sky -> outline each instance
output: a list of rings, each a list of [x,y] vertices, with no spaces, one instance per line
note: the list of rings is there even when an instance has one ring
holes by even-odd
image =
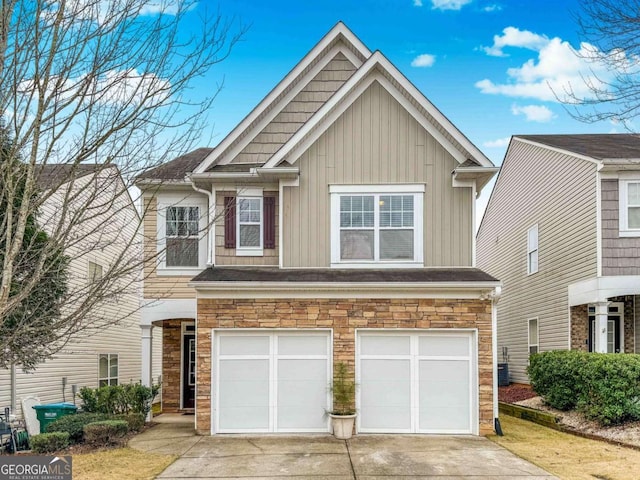
[[[585,88],[580,76],[589,73],[589,67],[572,52],[582,49],[574,17],[579,10],[579,2],[574,0],[318,0],[313,2],[302,0],[221,0],[218,6],[221,13],[249,27],[241,42],[235,46],[230,56],[196,84],[197,88],[209,89],[221,82],[223,86],[209,114],[210,128],[200,146],[214,146],[255,106],[338,21],[343,21],[371,51],[379,50],[486,155],[498,166],[502,162],[510,136],[516,134],[566,133],[608,133],[625,131],[621,126],[606,122],[587,124],[574,120],[554,94],[562,95],[566,86],[570,85],[579,92]],[[478,218],[482,216],[493,182],[483,192],[478,205]],[[196,22],[198,9],[213,5],[201,0],[193,13]]]

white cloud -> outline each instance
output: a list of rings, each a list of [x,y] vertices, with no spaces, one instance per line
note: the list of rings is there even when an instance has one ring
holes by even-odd
[[[524,115],[527,121],[542,123],[546,123],[552,120],[555,116],[553,112],[547,107],[542,105],[532,105],[520,106],[514,104],[511,108],[511,112],[515,115]]]
[[[431,0],[432,4],[432,9],[447,10],[459,10],[465,5],[471,3],[472,0]]]
[[[482,10],[486,12],[491,12],[500,11],[502,10],[502,6],[497,4],[492,4],[484,7]]]
[[[502,35],[495,35],[493,38],[493,45],[490,47],[481,47],[488,55],[502,57],[507,55],[503,52],[503,48],[510,47],[526,48],[531,50],[538,51],[550,42],[547,36],[536,34],[527,30],[521,30],[512,26],[504,28]]]
[[[509,46],[537,51],[537,58],[531,58],[519,67],[512,67],[507,70],[507,80],[503,83],[497,83],[489,79],[479,80],[475,85],[482,93],[524,98],[532,98],[543,101],[572,101],[569,92],[577,98],[587,99],[593,97],[592,87],[606,89],[607,82],[613,79],[615,73],[596,61],[598,50],[590,44],[581,43],[579,49],[574,49],[569,43],[557,37],[549,39],[545,36],[509,27],[503,31],[504,35],[494,37],[494,45],[485,50],[488,54],[504,56],[502,48]],[[625,65],[626,59],[624,52],[620,52],[621,65]],[[631,61],[626,64],[632,65]]]
[[[431,67],[435,62],[435,56],[431,54],[421,54],[414,58],[411,63],[411,67]]]
[[[418,7],[422,7],[423,5],[422,0],[414,0],[413,3],[414,6]]]
[[[503,148],[508,146],[510,141],[511,137],[502,137],[504,138],[499,138],[494,140],[486,141],[483,144],[484,147],[489,148]]]

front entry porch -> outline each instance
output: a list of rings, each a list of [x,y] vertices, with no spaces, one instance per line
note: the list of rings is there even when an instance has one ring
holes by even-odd
[[[637,353],[640,346],[640,295],[627,295],[623,296],[612,297],[600,302],[571,306],[571,349],[589,352],[612,353]]]

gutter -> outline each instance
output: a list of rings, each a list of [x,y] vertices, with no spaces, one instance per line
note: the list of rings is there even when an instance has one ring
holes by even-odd
[[[213,192],[202,189],[196,186],[194,180],[187,176],[193,189],[197,192],[206,195],[208,198],[208,209],[207,207],[208,214],[206,231],[207,239],[207,260],[206,264],[208,268],[214,265],[213,256],[213,239],[215,236],[215,230],[214,231],[214,235],[211,235],[211,228],[215,229],[215,223],[211,218],[211,209],[214,202],[213,196]],[[213,212],[214,217],[216,212]]]

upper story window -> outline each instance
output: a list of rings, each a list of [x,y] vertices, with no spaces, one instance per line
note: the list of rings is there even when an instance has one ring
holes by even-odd
[[[399,185],[395,186],[331,186],[332,208],[331,228],[332,232],[332,265],[341,267],[382,266],[422,266],[422,257],[423,231],[422,226],[424,185]]]
[[[529,275],[538,272],[538,225],[536,224],[528,229],[527,236],[527,272]]]
[[[198,267],[199,261],[198,254],[199,232],[199,218],[200,216],[199,207],[195,206],[171,206],[166,208],[166,267]]]
[[[166,193],[158,196],[157,231],[158,275],[191,275],[206,267],[207,257],[207,234],[208,204],[205,196],[188,193]]]
[[[237,196],[237,247],[236,255],[262,255],[263,247],[263,197],[251,197]]]
[[[619,224],[620,236],[640,236],[640,180],[620,180],[619,185]]]
[[[100,264],[90,261],[88,263],[88,279],[90,283],[93,283],[101,280],[103,276],[103,268]]]

